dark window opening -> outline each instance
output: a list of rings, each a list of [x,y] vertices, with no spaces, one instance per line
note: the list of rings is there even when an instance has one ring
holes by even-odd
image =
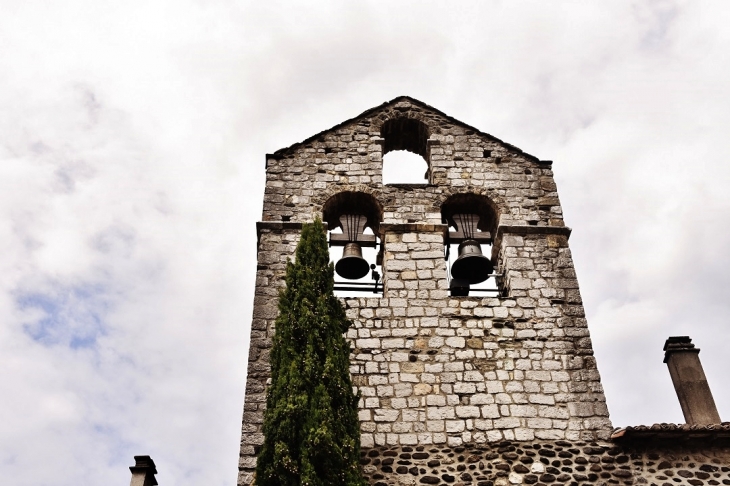
[[[453,267],[460,255],[459,250],[460,243],[449,242],[446,248],[447,279],[449,284],[450,292],[452,296],[466,296],[464,295],[459,295],[459,290],[454,287],[466,286],[468,296],[485,297],[495,297],[501,295],[501,290],[499,286],[499,282],[495,259],[492,258],[492,244],[481,242],[479,246],[482,256],[490,259],[494,267],[485,280],[479,283],[466,285],[466,282],[461,282],[455,281],[452,272]],[[472,253],[469,253],[469,258],[475,258]],[[466,264],[473,266],[473,263]]]
[[[497,278],[499,265],[492,257],[492,246],[497,224],[497,211],[493,204],[487,197],[470,193],[452,195],[444,202],[441,209],[443,223],[448,224],[450,228],[446,242],[446,256],[450,289],[453,296],[475,295],[480,296],[499,296],[501,292],[499,284],[502,280]]]
[[[419,155],[427,160],[427,141],[429,136],[427,126],[420,121],[408,118],[398,118],[386,121],[383,125],[381,131],[381,137],[386,141],[384,142],[383,155],[394,150],[406,150]]]
[[[346,191],[332,196],[325,202],[322,212],[324,221],[328,223],[331,262],[335,265],[335,294],[339,297],[362,296],[366,294],[382,294],[382,271],[378,262],[378,254],[381,249],[380,241],[377,236],[383,210],[378,201],[371,195],[360,192]]]
[[[335,296],[344,298],[355,297],[362,297],[371,294],[381,295],[383,291],[382,266],[377,264],[380,247],[380,238],[376,237],[376,247],[361,247],[362,257],[369,266],[369,270],[365,276],[355,280],[345,280],[335,272],[335,287],[334,292]],[[344,247],[338,247],[330,246],[330,262],[335,266],[343,256],[345,251]],[[337,228],[329,233],[331,234],[342,234],[342,228]],[[369,228],[365,228],[364,234],[369,235],[373,235],[373,231]]]

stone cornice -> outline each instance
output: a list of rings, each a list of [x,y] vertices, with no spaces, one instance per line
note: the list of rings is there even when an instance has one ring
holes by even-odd
[[[439,232],[444,234],[448,233],[449,229],[448,225],[444,224],[411,223],[381,223],[379,226],[381,234],[390,233],[422,232],[424,233],[431,232]]]
[[[500,225],[497,229],[497,238],[501,238],[502,234],[528,235],[532,235],[536,234],[541,235],[560,235],[569,237],[572,231],[571,228],[563,226],[543,226],[521,225]]]

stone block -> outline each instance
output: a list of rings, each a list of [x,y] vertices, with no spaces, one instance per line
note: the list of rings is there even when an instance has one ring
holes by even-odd
[[[429,406],[443,407],[446,406],[446,397],[442,395],[430,395],[426,396],[426,404]]]
[[[405,347],[405,342],[403,338],[391,338],[387,339],[382,339],[380,342],[380,346],[382,349],[386,349],[401,348]],[[365,341],[363,340],[357,340],[360,341]]]
[[[405,398],[392,398],[390,401],[390,406],[394,409],[402,409],[408,407],[407,402]]]
[[[444,255],[442,251],[436,251],[430,250],[432,251],[415,251],[411,252],[411,258],[414,260],[430,259],[434,260],[439,259],[443,259]]]
[[[506,267],[511,270],[534,270],[534,263],[532,258],[512,258],[507,260]]]
[[[357,347],[361,349],[380,349],[380,339],[357,339],[355,342]]]
[[[427,420],[426,423],[426,427],[428,431],[433,432],[442,432],[446,430],[445,427],[445,421],[443,420]]]
[[[471,371],[465,371],[464,374],[464,381],[469,382],[480,382],[484,381],[484,378],[480,371],[473,370]]]
[[[376,422],[392,422],[396,421],[399,417],[401,411],[389,409],[384,409],[374,409],[374,415],[373,420]]]
[[[445,344],[453,348],[461,348],[465,347],[466,342],[464,338],[462,337],[453,337],[445,339]]]
[[[411,271],[415,272],[416,268],[415,262],[411,260],[400,260],[393,259],[384,261],[384,270],[390,272],[399,272]]]
[[[454,393],[461,394],[471,394],[476,393],[476,385],[472,383],[455,383],[453,387]]]
[[[492,317],[494,316],[494,312],[492,308],[488,307],[476,307],[473,311],[473,315],[476,317]]]
[[[593,403],[587,402],[574,402],[568,404],[568,409],[571,416],[588,417],[594,415]]]
[[[504,235],[502,239],[502,245],[505,247],[520,247],[524,246],[524,240],[522,236],[512,235]]]
[[[454,362],[449,362],[444,364],[444,371],[451,372],[457,372],[464,371],[465,367],[464,368],[464,363],[460,361],[456,361]]]
[[[376,397],[369,397],[364,400],[365,406],[367,408],[376,408],[380,407],[380,399]]]
[[[446,433],[454,433],[463,432],[466,428],[465,422],[462,420],[450,420],[445,422]]]
[[[469,418],[480,417],[480,411],[479,407],[475,406],[456,406],[455,411],[456,415],[460,418]]]
[[[426,415],[429,420],[438,420],[451,419],[455,418],[455,413],[453,407],[446,406],[444,407],[429,407],[426,412]]]
[[[366,433],[362,433],[361,436],[361,447],[367,449],[367,448],[371,448],[375,446],[375,442],[373,436],[373,434]]]
[[[511,417],[505,417],[501,418],[498,418],[493,421],[495,429],[504,429],[520,427],[521,423],[519,418]]]
[[[525,372],[525,376],[527,380],[544,381],[548,381],[552,379],[551,372],[547,371],[537,371],[531,370]]]
[[[523,278],[516,277],[510,278],[508,284],[510,288],[514,290],[518,290],[531,289],[532,287],[532,281],[527,278]]]
[[[504,385],[501,381],[491,380],[493,381],[488,381],[486,382],[487,392],[491,394],[496,394],[504,392]]]
[[[548,429],[552,428],[552,420],[547,418],[527,418],[527,424],[528,428],[535,429]]]
[[[539,394],[530,394],[528,399],[530,403],[537,404],[542,404],[551,405],[555,404],[555,400],[553,396],[549,395]]]
[[[400,381],[413,383],[417,383],[420,381],[417,375],[412,373],[400,373],[399,376]]]
[[[413,394],[413,386],[409,383],[398,383],[393,385],[394,395],[398,397],[407,397]]]
[[[509,415],[516,417],[537,417],[537,409],[535,406],[525,405],[509,405]]]

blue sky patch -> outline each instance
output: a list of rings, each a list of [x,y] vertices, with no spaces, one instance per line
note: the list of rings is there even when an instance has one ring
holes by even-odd
[[[15,300],[21,310],[39,310],[42,316],[24,325],[24,332],[34,340],[45,345],[66,345],[73,349],[91,348],[96,345],[97,339],[106,332],[103,317],[107,311],[108,307],[103,286],[95,285],[87,285],[69,288],[58,287],[45,292],[29,292],[23,293]]]

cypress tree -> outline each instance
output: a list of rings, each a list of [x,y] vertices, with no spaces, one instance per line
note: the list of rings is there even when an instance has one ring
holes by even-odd
[[[286,287],[279,295],[279,310],[271,353],[271,384],[268,389],[263,429],[265,440],[258,456],[256,482],[258,486],[365,486],[359,467],[360,432],[357,412],[358,396],[353,394],[349,366],[349,345],[343,335],[351,325],[340,303],[333,294],[334,270],[330,262],[323,223],[318,218],[314,223],[303,225],[294,263],[288,261],[285,279]]]

